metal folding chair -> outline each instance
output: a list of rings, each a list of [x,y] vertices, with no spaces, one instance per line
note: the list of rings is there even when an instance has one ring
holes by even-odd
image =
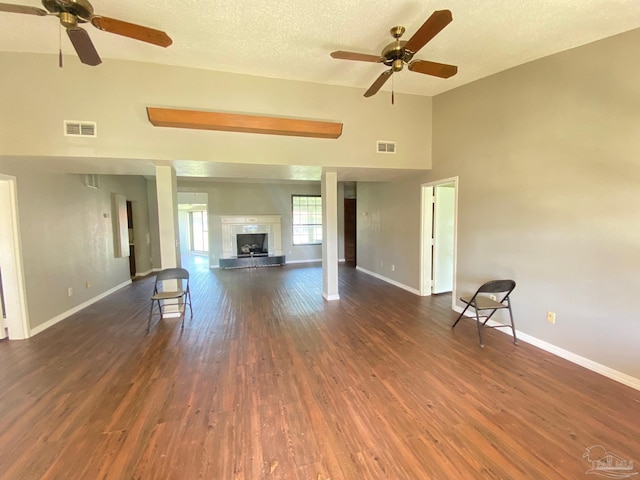
[[[184,321],[186,313],[186,307],[189,306],[190,314],[190,319],[193,316],[190,291],[189,288],[189,273],[186,269],[180,268],[168,268],[159,272],[156,276],[153,293],[151,297],[151,306],[148,321],[147,333],[149,333],[153,316],[158,314],[161,318],[166,314],[168,309],[172,312],[180,313],[181,319],[181,328],[184,328]],[[164,281],[176,280],[177,286],[175,290],[163,290]],[[158,311],[154,313],[155,305]]]
[[[460,300],[467,305],[453,324],[452,329],[456,326],[470,306],[475,310],[480,346],[484,347],[482,336],[482,328],[494,328],[509,327],[512,329],[514,344],[518,345],[511,306],[510,295],[516,285],[515,281],[511,280],[493,280],[487,282],[480,286],[473,296],[469,297],[461,297]],[[485,325],[498,309],[508,309],[510,323],[490,326]],[[495,301],[487,295],[494,294],[499,295],[500,301],[497,296]],[[479,318],[486,318],[482,323]],[[487,310],[487,314],[481,314]]]

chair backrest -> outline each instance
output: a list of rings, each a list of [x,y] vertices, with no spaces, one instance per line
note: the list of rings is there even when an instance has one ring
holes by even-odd
[[[182,279],[189,280],[189,273],[186,269],[180,268],[167,268],[157,273],[156,277],[156,281],[160,281],[176,279]]]
[[[174,280],[179,281],[179,286],[178,288],[186,292],[189,292],[189,273],[186,269],[180,268],[169,268],[159,271],[156,276],[154,290],[154,294],[160,291],[161,282],[168,280]]]
[[[477,293],[495,293],[506,292],[505,299],[516,286],[516,282],[512,280],[508,279],[502,280],[495,280],[489,281],[485,283],[478,288]]]

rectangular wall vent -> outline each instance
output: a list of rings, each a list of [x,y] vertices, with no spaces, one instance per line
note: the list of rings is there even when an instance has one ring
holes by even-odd
[[[74,121],[64,120],[64,132],[65,136],[88,137],[97,137],[97,126],[96,122],[78,121]]]
[[[377,144],[377,152],[380,153],[391,153],[395,154],[396,152],[396,144],[395,142],[385,141],[378,141]]]

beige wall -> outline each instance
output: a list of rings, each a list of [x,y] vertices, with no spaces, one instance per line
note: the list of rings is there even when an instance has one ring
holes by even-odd
[[[139,159],[147,175],[155,175],[151,160],[192,160],[262,164],[429,169],[431,165],[431,98],[397,93],[395,105],[391,105],[390,96],[383,93],[367,100],[359,89],[156,65],[106,59],[100,67],[90,68],[73,61],[68,61],[63,69],[58,68],[56,56],[47,55],[0,53],[0,65],[9,75],[0,75],[0,155],[57,156],[77,156]],[[146,116],[146,106],[181,108],[344,122],[343,135],[335,140],[152,127]],[[98,122],[98,139],[75,139],[62,136],[64,119]],[[389,156],[376,153],[376,140],[392,140],[397,142],[397,151],[390,166]]]
[[[412,181],[408,182],[378,183],[358,183],[357,194],[357,266],[385,277],[415,290],[419,290],[420,254],[419,246],[420,232],[420,192],[419,183]]]
[[[150,273],[152,269],[151,230],[157,226],[157,222],[150,224],[147,191],[147,183],[144,177],[136,176],[112,176],[111,180],[120,184],[124,194],[127,200],[132,202],[133,214],[133,227],[135,249],[136,275],[141,276]]]
[[[83,175],[59,174],[29,166],[18,160],[0,159],[0,172],[17,178],[18,213],[29,321],[29,327],[33,329],[129,280],[129,257],[115,258],[113,228],[112,193],[122,193],[140,205],[135,216],[136,225],[142,232],[149,229],[147,225],[145,182],[139,178],[100,176],[100,189],[86,188]],[[67,288],[73,288],[73,295],[68,297]],[[91,288],[86,287],[86,281],[91,282]],[[144,245],[140,250],[145,255]],[[143,260],[140,265],[145,268]]]
[[[459,194],[457,292],[466,293],[488,278],[511,277],[519,283],[514,295],[516,328],[536,338],[640,379],[640,323],[634,301],[640,290],[640,213],[640,89],[639,29],[598,42],[536,61],[437,96],[434,100],[434,168],[431,174],[396,185],[380,186],[358,185],[359,212],[367,207],[371,224],[364,233],[373,232],[381,237],[371,248],[383,247],[384,261],[391,257],[388,248],[398,248],[397,239],[405,236],[389,210],[405,205],[402,221],[413,223],[411,252],[419,248],[419,183],[459,176]],[[412,270],[401,280],[417,289],[420,277]],[[556,325],[546,323],[546,311],[557,312]],[[359,261],[366,257],[359,240]],[[370,206],[361,205],[366,197]]]

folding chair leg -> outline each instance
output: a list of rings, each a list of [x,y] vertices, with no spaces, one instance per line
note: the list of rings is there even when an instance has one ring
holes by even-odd
[[[482,324],[481,324],[479,315],[477,310],[476,309],[476,314],[477,326],[479,338],[480,347],[484,349],[484,345],[482,337],[482,331],[481,333],[482,328]]]
[[[495,309],[487,316],[482,324],[484,327],[486,324],[493,315],[497,310],[498,309]]]
[[[151,306],[149,314],[147,330],[146,333],[148,334],[150,331],[152,316],[153,316],[154,300],[151,301]]]
[[[451,328],[453,329],[458,323],[463,316],[466,311],[469,307],[468,303],[460,314],[459,316],[453,324]]]
[[[515,326],[511,309],[510,302],[508,302],[508,310],[511,323],[511,327],[513,335],[514,344],[517,345],[518,345],[518,341],[517,340]]]

